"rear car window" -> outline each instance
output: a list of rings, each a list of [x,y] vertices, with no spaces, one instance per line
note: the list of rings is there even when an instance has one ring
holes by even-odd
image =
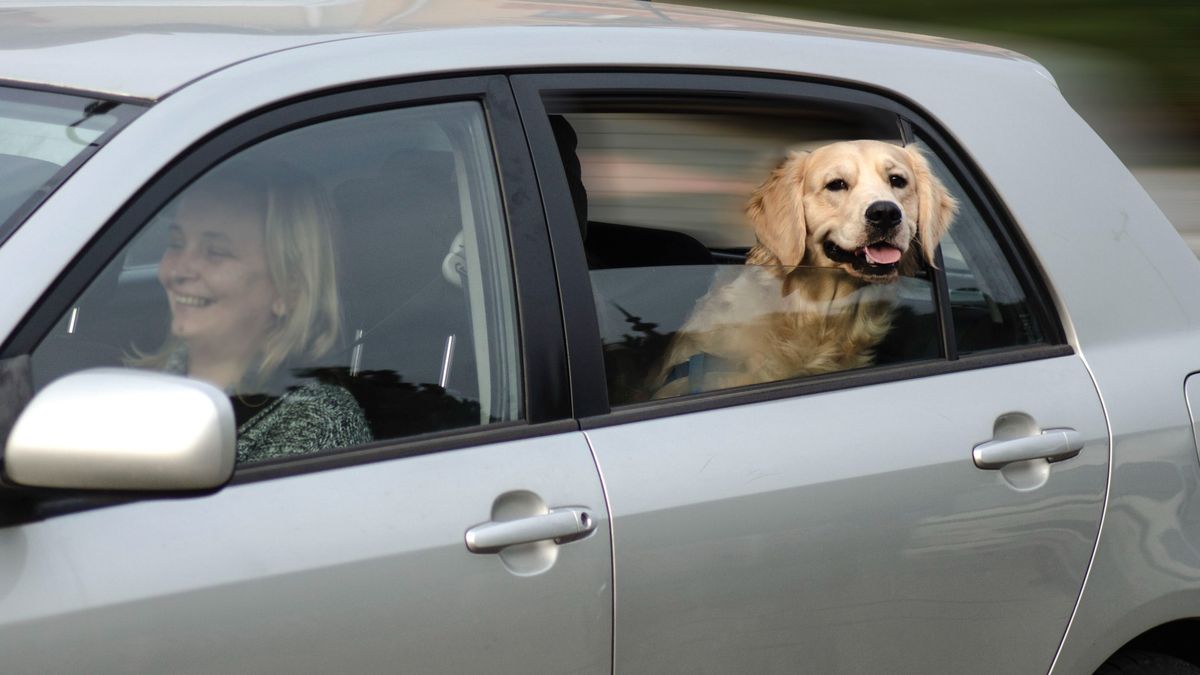
[[[557,91],[545,100],[580,220],[603,350],[611,406],[892,365],[953,360],[963,356],[1046,343],[1044,333],[988,222],[942,160],[892,111],[818,100],[796,103],[749,99],[574,96]],[[869,222],[873,208],[894,209],[895,226],[891,231]],[[901,226],[913,229],[911,237],[900,235]]]

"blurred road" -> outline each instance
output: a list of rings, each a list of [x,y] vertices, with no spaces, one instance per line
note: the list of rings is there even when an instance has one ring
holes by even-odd
[[[1153,167],[1155,168],[1134,168],[1133,172],[1141,184],[1154,199],[1194,252],[1200,257],[1200,168],[1190,168],[1182,169]]]

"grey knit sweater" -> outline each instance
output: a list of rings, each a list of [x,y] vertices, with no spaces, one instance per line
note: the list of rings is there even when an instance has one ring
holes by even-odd
[[[335,385],[311,382],[287,391],[244,422],[237,428],[236,457],[238,464],[286,456],[304,455],[324,449],[346,447],[370,441],[373,437],[364,415],[353,396],[345,389]],[[186,375],[188,362],[186,346],[180,345],[169,354],[164,371]]]
[[[285,393],[241,425],[237,432],[237,460],[239,464],[278,457],[308,454],[323,449],[351,446],[372,440],[372,436],[362,411],[349,392],[335,385],[316,383],[308,383]]]

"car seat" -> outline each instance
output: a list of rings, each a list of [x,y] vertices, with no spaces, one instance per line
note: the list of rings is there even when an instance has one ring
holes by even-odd
[[[567,119],[561,115],[550,115],[550,122],[563,164],[586,252],[593,294],[602,340],[610,404],[620,404],[646,398],[650,392],[644,387],[676,328],[683,323],[697,299],[708,290],[716,269],[716,261],[711,251],[700,241],[684,233],[641,226],[590,221],[588,217],[587,193],[577,152],[578,136]]]
[[[387,438],[479,423],[478,389],[466,292],[442,271],[462,226],[454,153],[446,151],[411,149],[391,154],[378,174],[345,182],[334,191],[334,200],[341,217],[339,277],[349,343],[339,357],[346,365],[340,383],[356,395],[377,438]]]

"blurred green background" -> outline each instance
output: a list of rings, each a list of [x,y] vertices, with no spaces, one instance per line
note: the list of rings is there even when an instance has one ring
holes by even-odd
[[[1051,70],[1067,98],[1129,165],[1200,165],[1200,0],[751,0],[671,0],[680,4],[700,5],[958,38],[1010,48],[1037,59]]]
[[[1052,72],[1065,98],[1129,167],[1193,251],[1200,257],[1200,0],[668,0],[675,3],[711,7],[961,39],[1008,48],[1036,59]]]

